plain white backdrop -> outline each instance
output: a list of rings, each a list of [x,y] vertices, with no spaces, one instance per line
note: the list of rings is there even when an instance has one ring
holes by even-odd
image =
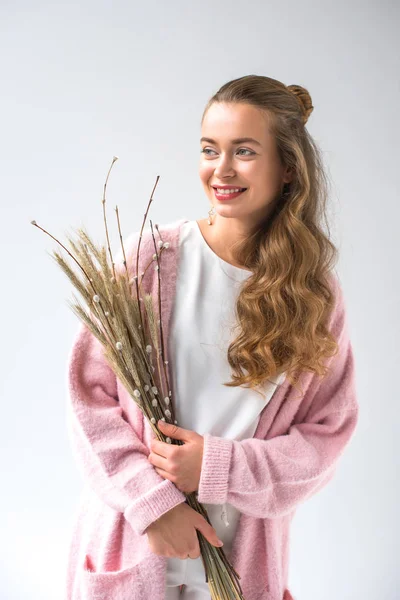
[[[207,100],[225,81],[251,73],[270,76],[287,84],[301,84],[309,90],[315,108],[306,126],[321,147],[332,184],[330,208],[332,238],[341,251],[338,269],[344,290],[357,369],[360,418],[357,431],[341,462],[333,482],[299,508],[292,524],[289,586],[297,600],[395,600],[399,598],[399,392],[399,201],[400,14],[398,1],[316,2],[163,1],[129,2],[4,2],[0,2],[1,120],[1,263],[4,270],[2,290],[1,398],[0,597],[9,600],[63,600],[65,567],[71,525],[82,483],[71,452],[66,429],[66,360],[79,321],[66,302],[72,299],[72,286],[49,254],[59,246],[29,222],[33,219],[65,243],[65,234],[83,224],[97,241],[105,241],[101,201],[105,177],[114,154],[119,156],[109,180],[107,210],[113,248],[119,247],[114,207],[119,207],[123,236],[139,229],[157,174],[161,178],[149,213],[153,223],[206,217],[209,206],[198,176],[200,118]]]

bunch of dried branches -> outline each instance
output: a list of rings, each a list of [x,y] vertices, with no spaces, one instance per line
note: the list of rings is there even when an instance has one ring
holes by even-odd
[[[168,248],[168,242],[163,243],[157,224],[155,227],[160,239],[156,245],[152,222],[150,223],[155,252],[152,259],[141,274],[140,283],[138,273],[140,244],[148,213],[159,178],[157,177],[143,220],[139,236],[136,258],[136,273],[131,277],[128,269],[117,207],[116,212],[123,259],[122,265],[114,262],[110,246],[105,208],[107,183],[113,165],[118,158],[114,156],[105,181],[102,202],[109,261],[106,246],[96,246],[84,228],[77,228],[77,241],[67,236],[72,253],[57,239],[33,220],[32,224],[54,239],[68,254],[79,268],[77,273],[56,250],[51,254],[83,299],[85,306],[73,295],[76,303],[68,303],[74,312],[102,344],[105,358],[116,375],[149,422],[157,438],[163,442],[181,445],[182,441],[169,438],[159,431],[156,425],[159,419],[177,424],[170,390],[161,315],[160,270],[162,253]],[[222,548],[214,546],[197,530],[202,559],[212,600],[245,600],[239,582],[240,577],[226,557]],[[158,272],[158,314],[156,313],[154,300],[151,294],[141,295],[141,284],[147,269],[154,265],[154,260],[158,261],[155,268]],[[187,503],[211,524],[206,509],[197,499],[196,493],[185,494]],[[162,373],[169,393],[164,392]],[[145,309],[143,313],[141,302]]]

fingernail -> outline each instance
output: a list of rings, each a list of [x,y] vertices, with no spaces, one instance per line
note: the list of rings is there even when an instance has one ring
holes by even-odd
[[[219,546],[223,546],[223,542],[222,541],[218,539],[218,544]]]

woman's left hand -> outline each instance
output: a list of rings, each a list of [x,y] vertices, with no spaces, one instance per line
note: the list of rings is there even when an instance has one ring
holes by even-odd
[[[204,440],[203,436],[194,431],[185,429],[169,423],[160,420],[157,424],[161,433],[168,437],[184,441],[183,445],[170,444],[156,439],[151,440],[151,452],[148,457],[149,462],[154,466],[156,471],[165,479],[169,479],[181,492],[190,493],[198,490],[200,478],[203,454]]]

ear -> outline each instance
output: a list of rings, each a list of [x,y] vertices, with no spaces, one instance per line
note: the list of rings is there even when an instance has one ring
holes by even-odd
[[[293,172],[291,168],[287,167],[286,166],[283,176],[283,183],[289,183],[292,181],[293,177]]]

